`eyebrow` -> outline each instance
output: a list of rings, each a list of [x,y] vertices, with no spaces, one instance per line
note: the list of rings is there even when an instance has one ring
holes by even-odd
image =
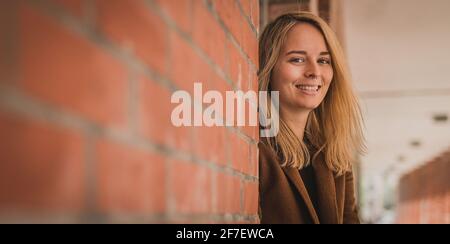
[[[287,54],[286,52],[286,56],[292,54],[299,54],[306,55],[307,53],[306,51],[300,50],[291,50],[293,51],[289,51]],[[331,54],[327,51],[323,52],[322,53],[321,51],[320,56],[325,55],[329,55]]]

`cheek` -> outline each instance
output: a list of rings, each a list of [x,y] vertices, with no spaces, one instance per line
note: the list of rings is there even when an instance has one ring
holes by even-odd
[[[283,73],[282,69],[277,65],[273,69],[271,77],[271,82],[270,82],[272,90],[276,91],[280,91],[282,87],[282,81],[284,80]]]
[[[297,79],[300,73],[300,71],[299,70],[294,68],[289,65],[279,65],[274,68],[272,75],[272,85],[273,89],[280,90],[282,90],[283,85],[284,86],[288,86]]]
[[[323,74],[324,82],[328,85],[330,84],[333,79],[334,73],[332,68],[328,68],[330,69],[325,70]]]

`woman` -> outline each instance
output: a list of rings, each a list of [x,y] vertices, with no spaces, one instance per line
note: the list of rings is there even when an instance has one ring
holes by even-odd
[[[261,223],[359,223],[353,180],[352,165],[357,154],[364,152],[364,141],[362,133],[362,121],[359,106],[351,86],[343,53],[333,32],[323,20],[313,14],[305,12],[297,12],[280,16],[266,27],[261,36],[259,44],[260,54],[259,91],[279,91],[279,133],[274,137],[261,138],[259,145],[260,181],[260,211]]]

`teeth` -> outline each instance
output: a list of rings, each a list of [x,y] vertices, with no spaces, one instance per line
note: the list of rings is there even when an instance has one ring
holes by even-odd
[[[304,85],[296,85],[297,88],[302,90],[313,91],[318,91],[320,88],[320,86],[316,86]]]

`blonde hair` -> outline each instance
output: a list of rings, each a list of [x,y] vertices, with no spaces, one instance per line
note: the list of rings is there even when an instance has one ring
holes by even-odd
[[[351,170],[356,155],[365,151],[363,131],[363,123],[358,100],[352,89],[349,73],[343,52],[333,31],[322,19],[308,12],[294,12],[280,16],[265,28],[259,40],[259,58],[260,68],[258,75],[259,91],[270,91],[271,73],[279,57],[281,49],[286,39],[288,33],[297,23],[308,23],[320,30],[323,35],[331,56],[333,71],[334,75],[326,96],[320,105],[310,113],[305,130],[304,141],[299,140],[289,126],[280,117],[279,130],[277,136],[267,139],[269,146],[282,160],[282,166],[288,166],[301,169],[310,163],[310,150],[315,149],[313,160],[323,151],[326,166],[339,176]],[[270,103],[270,94],[268,99]]]

